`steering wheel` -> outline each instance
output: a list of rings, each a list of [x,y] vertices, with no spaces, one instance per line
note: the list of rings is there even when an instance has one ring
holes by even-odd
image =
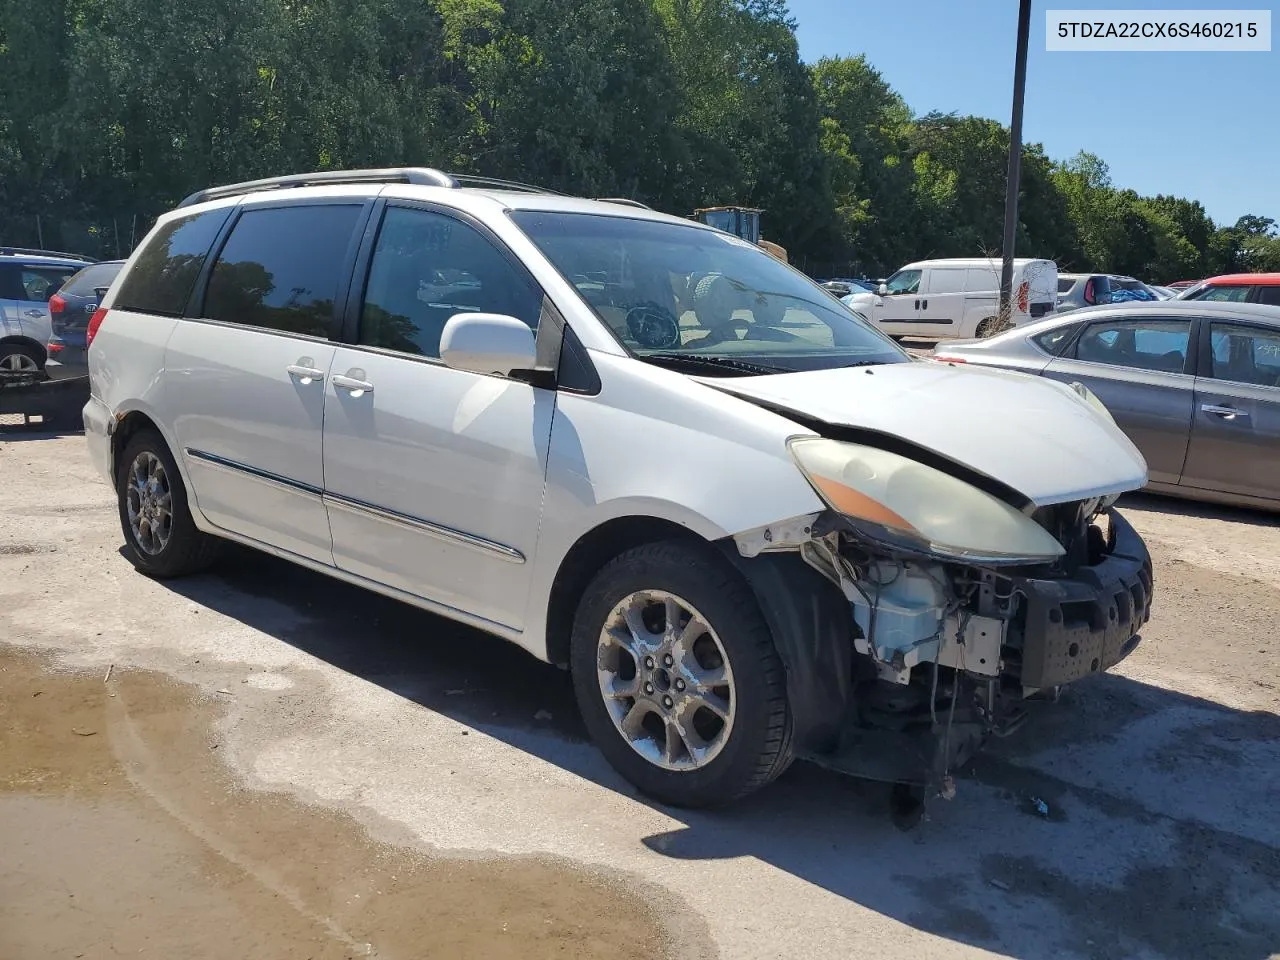
[[[625,319],[628,334],[640,346],[649,349],[669,349],[680,345],[681,337],[678,321],[670,310],[654,302],[647,301],[628,309]]]

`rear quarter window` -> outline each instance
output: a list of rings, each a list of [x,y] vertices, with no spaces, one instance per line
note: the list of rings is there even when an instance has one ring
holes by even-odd
[[[1059,356],[1080,326],[1079,324],[1070,324],[1045,331],[1031,338],[1041,349],[1053,356]]]
[[[182,316],[196,279],[214,241],[234,207],[228,206],[171,220],[153,232],[122,282],[114,302],[116,308],[169,316]]]

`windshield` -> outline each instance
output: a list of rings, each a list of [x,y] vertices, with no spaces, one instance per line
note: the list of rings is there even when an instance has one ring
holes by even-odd
[[[812,370],[868,363],[910,362],[909,355],[862,317],[811,281],[753,245],[732,236],[692,226],[594,214],[515,211],[510,216],[566,278],[632,355],[657,362],[699,361],[708,367],[719,364],[726,373]]]

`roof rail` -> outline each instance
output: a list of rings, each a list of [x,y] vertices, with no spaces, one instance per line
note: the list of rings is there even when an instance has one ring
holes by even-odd
[[[599,202],[606,202],[630,206],[648,210],[653,210],[649,206],[638,201],[626,198],[607,198],[597,198]]]
[[[71,259],[91,264],[99,262],[95,259],[79,254],[41,249],[4,246],[0,248],[0,255],[17,255]]]
[[[461,188],[472,187],[490,188],[522,192],[562,195],[557,191],[547,188],[516,181],[465,174],[451,173],[446,175],[454,179],[454,186]]]
[[[360,183],[404,183],[455,188],[461,186],[454,177],[433,168],[406,167],[371,169],[323,171],[274,177],[209,188],[191,194],[178,204],[178,209],[215,199],[271,190],[318,185]]]

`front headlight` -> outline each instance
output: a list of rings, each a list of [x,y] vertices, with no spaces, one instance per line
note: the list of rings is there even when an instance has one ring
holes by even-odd
[[[1041,526],[998,498],[937,469],[882,449],[822,438],[804,437],[791,440],[788,447],[802,472],[828,506],[866,530],[867,534],[945,558],[968,562],[1009,563],[1048,562],[1065,554],[1063,546]]]

